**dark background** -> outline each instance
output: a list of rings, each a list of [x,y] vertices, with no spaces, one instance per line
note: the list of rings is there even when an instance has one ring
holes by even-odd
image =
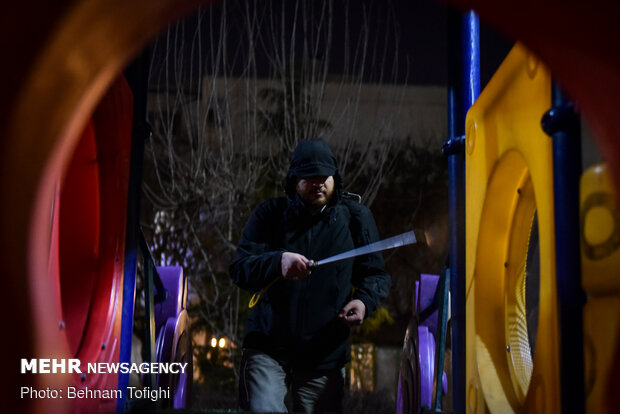
[[[342,22],[348,14],[348,28],[341,23],[335,24],[332,39],[333,44],[329,60],[329,72],[336,77],[344,71],[344,40],[348,32],[351,44],[358,41],[365,21],[369,22],[369,49],[377,54],[387,54],[386,62],[392,62],[393,56],[398,54],[398,68],[385,68],[394,71],[396,76],[383,74],[381,79],[376,67],[369,66],[365,71],[364,80],[371,83],[377,81],[425,85],[448,86],[447,4],[436,0],[392,0],[388,1],[368,0],[353,1],[345,0],[334,0],[333,5],[333,22]],[[242,32],[245,25],[242,1],[217,2],[203,11],[186,18],[183,35],[187,42],[206,51],[210,42],[210,35],[218,36],[219,17],[223,10],[227,11],[228,39],[230,52],[228,60],[234,74],[239,75],[241,67],[247,58],[236,46],[247,44]],[[487,83],[514,43],[485,24],[480,22],[481,87]],[[284,16],[288,32],[294,24],[296,11],[293,6],[295,2],[286,1],[273,1],[271,5],[272,15],[279,21]],[[182,66],[184,71],[190,71],[193,78],[204,73],[212,64],[196,65],[188,62],[196,57],[187,52],[183,58],[189,60]],[[256,52],[258,77],[270,77],[269,65],[264,54]],[[198,46],[195,30],[197,19],[201,19],[200,45]],[[320,15],[321,2],[307,1],[308,5]],[[298,31],[304,30],[298,19],[296,27]],[[295,50],[300,53],[301,45],[295,45]],[[258,18],[270,19],[263,15]]]

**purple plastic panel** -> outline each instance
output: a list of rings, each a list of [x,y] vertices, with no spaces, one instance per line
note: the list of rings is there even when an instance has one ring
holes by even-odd
[[[437,335],[438,313],[436,310],[429,317],[424,320],[418,328],[419,340],[420,383],[420,395],[421,405],[431,407],[432,399],[435,362],[435,335]],[[432,304],[439,281],[439,275],[427,274],[420,274],[421,290],[419,281],[415,282],[414,310],[419,313]],[[442,372],[442,387],[444,395],[447,391],[448,386],[446,373]]]
[[[188,381],[189,375],[193,375],[193,373],[184,373],[180,374],[173,398],[173,402],[172,407],[174,409],[179,409],[186,408],[187,399],[189,384],[188,386]]]
[[[156,357],[158,362],[166,363],[173,362],[174,352],[173,346],[175,341],[176,330],[178,322],[178,317],[170,317],[160,331],[158,336],[156,352]],[[166,387],[168,384],[169,374],[159,374],[157,378],[157,383],[158,387]]]
[[[180,313],[184,309],[187,295],[186,288],[187,283],[183,274],[183,268],[179,266],[164,266],[156,268],[161,278],[163,284],[168,293],[166,300],[156,305],[154,310],[156,331],[159,331],[169,318],[174,317]]]
[[[431,407],[433,390],[435,359],[435,341],[433,335],[426,326],[418,326],[419,346],[420,378],[420,398],[421,406]]]
[[[179,349],[179,340],[183,334],[189,334],[189,321],[186,310],[182,310],[177,316],[168,318],[165,324],[160,331],[158,336],[156,353],[158,362],[183,362],[186,355],[184,355],[184,349]],[[172,399],[171,404],[173,409],[185,408],[193,374],[190,369],[190,372],[175,374],[159,374],[157,378],[157,386],[162,388],[171,387],[172,395]],[[191,367],[191,364],[187,366]]]
[[[413,329],[417,332],[417,349],[407,347],[409,339],[406,335],[405,342],[403,360],[399,374],[396,410],[397,414],[405,414],[405,412],[418,412],[420,408],[425,406],[431,409],[433,395],[435,360],[435,337],[437,329],[438,312],[436,310],[418,326],[416,315],[411,319],[408,332],[413,321],[414,325]],[[432,304],[439,281],[439,275],[421,274],[420,281],[416,281],[414,287],[414,314],[418,315]],[[410,361],[409,357],[414,359],[416,350],[419,369],[419,376],[415,373],[413,381],[408,381],[405,362]],[[447,393],[447,376],[443,371],[441,385],[444,393]],[[414,398],[415,402],[409,401],[409,398]]]
[[[419,292],[419,284],[416,280],[415,288],[414,309],[416,312],[420,312],[432,304],[439,281],[439,275],[429,274],[421,274],[420,277],[421,286],[423,286]],[[438,314],[435,310],[428,318],[423,321],[420,321],[420,324],[428,327],[430,332],[432,332],[436,337],[437,333],[437,322]],[[419,307],[417,300],[419,298],[420,302]]]

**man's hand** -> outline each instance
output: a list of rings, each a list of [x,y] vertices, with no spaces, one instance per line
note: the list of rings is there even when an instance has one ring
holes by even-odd
[[[338,315],[342,320],[350,326],[361,325],[364,319],[366,311],[366,307],[362,301],[358,299],[354,299],[345,305]]]
[[[282,276],[286,279],[300,279],[308,276],[311,272],[306,263],[311,262],[306,257],[300,254],[288,252],[283,252],[281,260],[281,264]]]

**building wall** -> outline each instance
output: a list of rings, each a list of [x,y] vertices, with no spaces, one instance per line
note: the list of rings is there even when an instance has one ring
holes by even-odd
[[[435,146],[439,149],[447,137],[446,103],[447,95],[444,88],[436,86],[373,84],[351,84],[332,80],[325,84],[323,100],[315,102],[316,118],[328,122],[330,126],[320,135],[334,146],[352,141],[355,145],[381,145],[388,141],[410,139],[415,142]],[[196,136],[205,135],[210,145],[233,145],[236,150],[243,150],[257,141],[261,151],[273,151],[280,146],[277,138],[267,136],[259,132],[259,115],[270,109],[265,101],[258,97],[260,92],[270,88],[282,90],[281,83],[268,79],[219,78],[204,77],[201,82],[201,94],[197,93],[196,87],[159,93],[153,92],[149,95],[149,118],[156,130],[168,121],[167,115],[161,116],[160,111],[176,111],[175,126]],[[310,137],[308,132],[298,131],[297,137]]]

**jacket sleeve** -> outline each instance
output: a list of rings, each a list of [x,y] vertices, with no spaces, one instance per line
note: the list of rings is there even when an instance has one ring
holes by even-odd
[[[386,270],[381,252],[356,257],[353,267],[352,283],[355,289],[352,298],[361,300],[366,305],[366,317],[370,316],[376,310],[380,303],[387,295],[391,286],[391,278]],[[379,236],[375,221],[371,212],[368,208],[362,205],[358,205],[358,209],[353,214],[351,225],[355,240],[357,246],[365,245],[375,242],[379,240]]]
[[[273,227],[278,225],[278,221],[275,216],[273,203],[265,202],[257,207],[252,213],[244,229],[229,269],[229,273],[232,280],[238,287],[254,292],[259,291],[274,279],[281,275],[281,258],[283,250],[277,248],[273,235],[279,232]]]

